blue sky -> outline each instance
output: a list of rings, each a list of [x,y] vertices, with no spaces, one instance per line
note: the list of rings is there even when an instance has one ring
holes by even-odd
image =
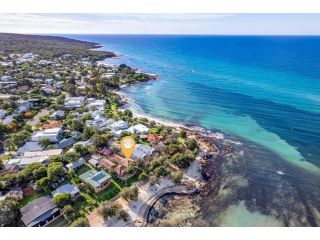
[[[0,32],[33,33],[38,33],[103,34],[209,34],[252,35],[320,35],[320,14],[29,14],[31,13],[23,14],[0,14]]]

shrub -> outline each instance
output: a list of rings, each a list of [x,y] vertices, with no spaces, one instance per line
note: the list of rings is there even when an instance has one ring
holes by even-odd
[[[88,227],[90,226],[88,220],[82,217],[81,217],[77,219],[69,226],[74,227]]]
[[[133,187],[127,187],[122,189],[121,194],[122,197],[128,201],[134,201],[138,200],[139,192],[139,188],[135,186],[131,186]]]
[[[58,193],[55,197],[54,195],[53,201],[55,204],[61,208],[71,203],[72,203],[72,201],[71,194],[69,193],[63,193],[59,194]]]
[[[183,173],[180,171],[178,171],[174,173],[173,172],[172,177],[174,182],[178,184],[180,184],[183,177]]]

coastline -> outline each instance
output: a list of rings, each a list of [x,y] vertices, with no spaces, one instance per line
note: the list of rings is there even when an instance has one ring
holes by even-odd
[[[165,194],[156,200],[151,207],[146,217],[146,223],[143,223],[143,226],[148,226],[150,216],[152,220],[151,226],[158,226],[154,224],[155,218],[154,214],[155,208],[162,200],[167,198],[167,196],[175,196],[193,201],[193,207],[196,213],[190,214],[198,219],[193,223],[198,222],[200,226],[209,226],[205,220],[201,219],[201,215],[200,211],[201,207],[194,199],[195,196],[205,196],[207,195],[216,196],[220,188],[221,170],[220,168],[225,155],[232,153],[235,149],[233,146],[242,145],[242,142],[234,141],[225,137],[225,134],[220,131],[209,130],[199,126],[191,125],[186,125],[176,122],[161,118],[154,117],[147,114],[141,109],[137,109],[138,105],[134,107],[134,100],[122,90],[115,90],[112,92],[121,97],[121,101],[125,104],[119,107],[120,112],[129,109],[132,113],[134,118],[146,118],[150,121],[155,121],[156,123],[165,125],[173,128],[177,131],[184,130],[188,133],[188,135],[197,139],[199,150],[196,158],[184,172],[186,178],[184,184],[193,184],[196,188],[196,193],[188,194],[180,193],[173,191]],[[128,88],[142,83],[135,83],[125,87]],[[188,226],[190,223],[188,219],[184,226]],[[167,214],[171,212],[167,207]],[[209,157],[203,157],[209,153]],[[179,221],[175,223],[180,226]],[[208,153],[208,149],[213,151]],[[213,183],[214,187],[209,187]],[[173,185],[177,187],[180,185]]]
[[[311,191],[296,193],[303,186],[307,187],[310,186],[310,181],[315,181],[319,180],[318,176],[314,175],[283,159],[281,156],[262,146],[249,140],[226,134],[218,130],[209,130],[199,126],[190,125],[186,125],[165,119],[151,116],[143,111],[140,106],[133,106],[136,102],[121,89],[114,92],[125,100],[126,104],[121,109],[130,109],[135,117],[143,117],[174,128],[181,128],[198,133],[207,141],[211,140],[216,144],[219,149],[219,158],[209,161],[205,161],[201,168],[206,172],[201,172],[206,180],[204,185],[201,189],[200,194],[195,197],[193,202],[193,206],[199,206],[199,210],[195,210],[201,219],[205,221],[205,225],[201,220],[201,226],[317,226],[316,220],[306,212],[298,210],[302,205],[307,209],[313,209],[317,202],[316,198],[313,198]],[[289,207],[287,206],[288,196],[290,196],[290,204],[297,207],[292,214],[287,212]],[[166,205],[167,214],[179,214],[181,209],[171,209]],[[277,204],[270,200],[265,200],[266,193],[277,200]],[[306,177],[295,182],[294,178],[298,174]],[[311,199],[310,203],[303,202],[299,197]],[[148,81],[142,83],[132,84],[125,87],[132,87],[138,84],[147,84]],[[284,172],[283,176],[277,172]],[[277,190],[282,192],[277,194]],[[189,196],[184,196],[184,198],[189,198]],[[281,214],[285,210],[285,215]],[[314,216],[318,216],[315,211]],[[304,220],[307,216],[308,220]]]

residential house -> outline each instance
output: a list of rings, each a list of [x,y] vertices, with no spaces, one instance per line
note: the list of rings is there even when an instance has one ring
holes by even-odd
[[[104,156],[109,156],[113,155],[113,151],[109,149],[104,149],[97,151],[98,153]]]
[[[67,97],[64,102],[65,109],[66,108],[71,109],[83,107],[85,102],[85,98],[83,97]]]
[[[149,133],[149,127],[148,129],[145,125],[141,124],[137,124],[137,125],[132,126],[127,130],[132,134],[145,134]]]
[[[102,170],[98,172],[99,171],[94,170],[90,170],[79,176],[82,180],[92,186],[95,192],[99,192],[105,189],[108,185],[110,183],[111,177],[108,173]]]
[[[70,193],[73,200],[77,199],[80,195],[80,190],[75,186],[69,183],[66,184],[61,186],[51,193],[53,197],[54,197],[59,194],[68,193]]]
[[[118,138],[121,137],[124,132],[126,132],[126,130],[119,130],[114,132],[113,131],[113,136],[118,137]]]
[[[99,164],[99,161],[97,159],[93,158],[92,158],[87,162],[91,163],[89,164],[96,168],[98,168]]]
[[[100,166],[109,170],[114,170],[116,168],[117,164],[113,163],[113,162],[106,158],[101,158],[98,163]]]
[[[12,77],[7,75],[5,75],[1,77],[0,80],[4,82],[8,82],[12,80]]]
[[[33,163],[41,163],[45,165],[49,164],[50,156],[32,157],[28,157],[22,156],[20,157],[12,158],[4,162],[4,165],[6,169],[10,169],[15,166],[17,166],[21,169],[22,169],[26,166]]]
[[[50,115],[50,118],[56,120],[64,119],[63,118],[65,114],[65,111],[59,110],[57,111],[56,111]]]
[[[41,157],[50,156],[48,157],[57,156],[61,156],[61,155],[63,151],[62,149],[49,149],[51,150],[42,151],[26,152],[22,155],[25,157]]]
[[[74,131],[72,132],[71,133],[71,137],[76,140],[77,139],[81,138],[82,134],[82,133],[78,131]]]
[[[11,115],[7,116],[2,120],[3,124],[7,125],[14,121],[13,116],[14,115]]]
[[[152,134],[148,134],[147,138],[149,142],[154,143],[158,143],[162,141],[163,139],[163,137],[161,136],[159,136],[155,134],[150,133]]]
[[[120,121],[117,121],[113,123],[110,125],[110,129],[115,132],[115,131],[127,129],[128,127],[126,122],[122,120],[118,120]]]
[[[151,146],[141,144],[137,144],[134,151],[133,152],[131,156],[133,159],[137,159],[146,160],[146,157],[150,156],[154,151],[154,148],[150,147]]]
[[[88,102],[87,106],[90,110],[94,109],[98,109],[103,111],[106,104],[106,100],[102,99],[88,98],[87,101]]]
[[[17,150],[17,155],[22,155],[26,152],[33,152],[42,151],[44,147],[43,147],[38,143],[40,142],[27,142]]]
[[[73,145],[75,142],[76,141],[72,138],[68,138],[63,139],[57,144],[57,148],[63,148],[61,149],[67,148],[73,146]]]
[[[93,120],[86,120],[85,124],[86,124],[87,127],[92,127],[100,129],[98,130],[103,130],[108,128],[114,121],[110,119],[108,119],[102,115],[95,116]]]
[[[25,226],[30,227],[40,227],[45,226],[51,222],[55,219],[60,216],[60,209],[52,202],[52,198],[48,196],[44,196],[37,199],[33,201],[21,209],[21,213],[22,215],[21,219]]]
[[[86,162],[83,158],[81,158],[78,160],[67,164],[66,167],[69,170],[76,170],[83,166]]]
[[[50,128],[52,129],[48,129],[41,131],[34,132],[31,138],[32,141],[39,141],[45,138],[51,139],[49,140],[54,143],[59,142],[60,138],[61,140],[62,128]]]

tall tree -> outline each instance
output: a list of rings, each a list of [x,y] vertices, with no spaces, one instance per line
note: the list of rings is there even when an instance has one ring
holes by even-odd
[[[3,227],[11,227],[18,226],[19,220],[21,216],[19,206],[16,200],[12,199],[9,198],[0,202],[0,226]]]

